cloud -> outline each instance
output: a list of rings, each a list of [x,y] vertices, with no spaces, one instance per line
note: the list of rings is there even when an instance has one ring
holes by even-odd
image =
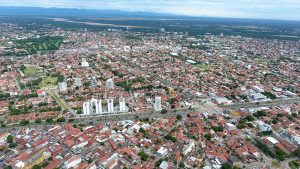
[[[113,9],[131,11],[137,11],[160,12],[176,14],[196,16],[230,17],[247,18],[257,18],[280,19],[289,19],[300,20],[300,0],[38,0],[40,1],[32,0],[0,0],[0,4],[3,6],[23,6],[46,7],[80,8],[89,9]]]

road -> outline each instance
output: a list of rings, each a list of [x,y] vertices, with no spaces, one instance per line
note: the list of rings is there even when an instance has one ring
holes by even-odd
[[[50,94],[61,107],[63,110],[68,110],[73,112],[73,109],[61,98],[56,89],[52,87],[51,89],[50,87],[48,88],[46,87],[44,88],[47,93]]]
[[[267,107],[283,105],[294,104],[300,104],[300,98],[291,98],[287,99],[280,99],[268,101],[254,102],[238,103],[230,104],[220,105],[221,108],[230,110],[231,109],[248,108],[262,107],[266,106]]]

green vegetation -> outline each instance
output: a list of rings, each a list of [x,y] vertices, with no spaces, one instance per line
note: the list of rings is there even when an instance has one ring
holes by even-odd
[[[217,126],[212,126],[212,129],[216,132],[223,132],[224,128],[223,130],[223,127]]]
[[[62,123],[66,121],[67,120],[63,117],[61,117],[57,119],[58,124],[59,123]]]
[[[162,109],[161,112],[162,114],[166,114],[168,111],[166,109]]]
[[[164,138],[173,142],[174,144],[177,140],[176,137],[172,136],[169,132],[169,134],[167,134]]]
[[[38,51],[57,50],[58,50],[63,41],[63,37],[54,37],[44,36],[46,37],[34,38],[19,40],[18,40],[14,43],[16,44],[15,47],[19,49],[23,49],[26,50],[27,54],[34,54],[38,52]]]
[[[29,108],[18,109],[12,106],[9,106],[9,112],[11,116],[13,115],[28,114],[29,112]]]
[[[276,148],[273,149],[275,150],[271,150],[267,147],[268,146],[264,144],[259,141],[256,141],[255,143],[256,147],[258,147],[261,151],[267,155],[268,155],[273,158],[275,158],[281,161],[284,161],[287,156],[287,154],[281,150]]]
[[[21,121],[18,123],[22,126],[25,126],[29,124],[31,122],[27,121]]]
[[[40,119],[35,119],[35,123],[37,124],[42,123],[42,120]]]
[[[53,123],[53,119],[52,118],[48,118],[47,120],[46,118],[46,123],[50,124]]]
[[[277,168],[281,168],[281,166],[279,162],[277,161],[272,161],[272,167]]]
[[[257,118],[262,117],[267,115],[268,114],[264,111],[258,111],[252,115],[255,116]]]
[[[212,139],[212,135],[209,134],[205,134],[204,137],[205,138],[209,141]]]
[[[25,71],[23,71],[26,76],[36,76],[38,72],[37,73],[37,69],[36,66],[28,66],[23,70]]]
[[[58,81],[58,77],[46,77],[48,78],[44,78],[40,83],[40,85],[43,87],[51,85],[50,86],[56,85]]]
[[[13,143],[13,136],[12,135],[8,135],[7,138],[7,143]]]
[[[203,71],[208,71],[209,70],[209,66],[206,64],[197,64],[196,66]]]
[[[289,167],[292,169],[298,169],[300,167],[297,162],[293,161],[292,161],[288,163]]]
[[[276,99],[277,98],[276,95],[272,94],[274,93],[268,92],[264,91],[266,92],[262,92],[260,93],[266,96],[271,99]]]
[[[177,120],[181,121],[182,120],[182,116],[180,115],[178,115],[176,116]]]
[[[142,151],[138,153],[138,156],[142,159],[140,160],[146,161],[148,159],[149,155],[148,155],[143,151]]]
[[[51,96],[52,94],[52,96],[55,100],[61,107],[63,110],[68,110],[68,106],[67,103],[66,103],[60,98],[59,97],[56,93],[52,92]]]

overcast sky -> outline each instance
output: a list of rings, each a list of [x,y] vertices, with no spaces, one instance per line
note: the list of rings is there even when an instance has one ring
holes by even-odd
[[[300,0],[0,0],[0,6],[22,6],[45,7],[79,8],[90,9],[111,9],[129,11],[140,11],[155,12],[176,14],[194,16],[201,16],[224,17],[247,18],[281,19],[290,20],[300,20]]]

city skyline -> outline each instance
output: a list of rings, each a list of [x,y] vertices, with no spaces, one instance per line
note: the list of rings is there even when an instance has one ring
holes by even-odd
[[[295,20],[300,20],[300,2],[295,0],[290,0],[286,1],[280,0],[276,0],[271,3],[269,1],[249,0],[241,0],[237,1],[231,0],[227,1],[223,0],[215,0],[211,1],[203,0],[192,0],[187,3],[177,0],[168,1],[164,0],[155,1],[147,0],[141,2],[136,0],[131,1],[127,0],[119,0],[111,1],[105,0],[101,1],[97,1],[65,0],[58,1],[58,0],[49,1],[45,0],[41,1],[25,0],[19,1],[13,0],[9,1],[5,0],[0,0],[1,6],[14,6],[37,7],[50,8],[54,7],[59,8],[71,8],[86,9],[109,10],[117,10],[135,12],[151,12],[173,14],[190,16],[213,17],[245,18],[268,19]]]

